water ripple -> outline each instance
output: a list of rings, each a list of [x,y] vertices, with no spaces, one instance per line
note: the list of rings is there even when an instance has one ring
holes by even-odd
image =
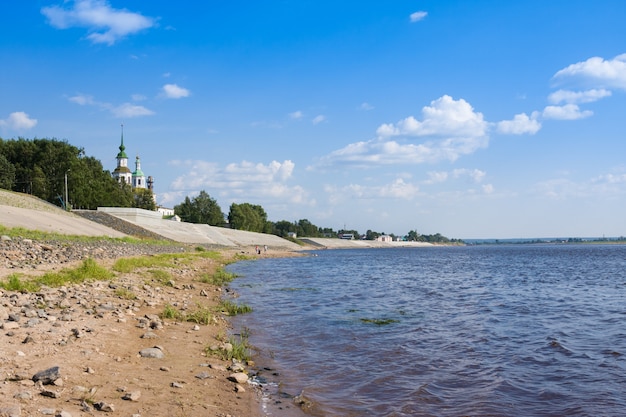
[[[626,246],[523,245],[519,246],[319,251],[316,257],[242,262],[229,267],[243,277],[233,283],[242,300],[254,308],[254,313],[236,318],[233,325],[251,328],[251,342],[262,350],[257,362],[270,362],[280,370],[276,383],[295,394],[303,391],[316,405],[314,414],[334,416],[456,416],[460,415],[501,416],[559,416],[626,415],[626,334],[624,330],[626,279]]]

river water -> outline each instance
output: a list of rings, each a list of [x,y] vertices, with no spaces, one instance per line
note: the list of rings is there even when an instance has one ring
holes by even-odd
[[[230,286],[241,296],[236,301],[253,306],[253,313],[237,317],[233,322],[235,332],[242,329],[250,334],[250,342],[260,350],[255,361],[269,369],[259,371],[274,392],[268,401],[267,415],[298,415],[288,397],[302,393],[310,402],[309,415],[332,416],[626,416],[626,245],[502,245],[496,246],[439,247],[317,251],[306,257],[245,261],[229,266],[229,270],[240,275]]]

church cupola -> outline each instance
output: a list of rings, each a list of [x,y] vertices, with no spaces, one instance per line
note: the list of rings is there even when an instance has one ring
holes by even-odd
[[[117,166],[111,175],[121,183],[131,184],[132,178],[132,174],[128,166],[128,157],[125,152],[124,140],[123,133],[123,123],[121,126],[121,143],[119,147],[119,152],[116,157],[117,162]]]
[[[134,188],[146,188],[146,179],[144,174],[142,170],[141,169],[141,164],[139,156],[138,157],[137,155],[135,164],[136,166],[135,170],[132,174],[132,184]]]

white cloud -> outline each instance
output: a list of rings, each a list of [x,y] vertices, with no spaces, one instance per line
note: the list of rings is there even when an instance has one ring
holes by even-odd
[[[514,116],[512,120],[501,121],[497,123],[497,131],[504,134],[514,134],[518,135],[525,134],[534,134],[541,129],[541,123],[536,119],[538,115],[537,113],[533,113],[530,118],[525,112]]]
[[[82,105],[97,105],[92,96],[80,94],[76,95],[68,98],[68,100],[77,104]]]
[[[155,113],[143,106],[130,103],[126,103],[116,106],[110,103],[96,101],[92,96],[82,94],[78,94],[68,98],[69,101],[83,106],[87,105],[96,107],[109,112],[115,117],[120,118],[129,118],[154,115]],[[135,100],[142,99],[134,94],[133,99]]]
[[[482,182],[486,175],[484,171],[477,169],[456,169],[452,171],[452,176],[455,178],[461,178],[466,177],[470,178],[473,182],[478,183]]]
[[[297,120],[301,119],[304,115],[303,116],[303,112],[298,110],[288,114],[291,119]]]
[[[123,9],[113,9],[106,0],[76,0],[64,3],[71,5],[69,9],[58,6],[43,7],[41,11],[48,19],[51,26],[60,29],[65,29],[73,27],[80,27],[87,28],[88,32],[87,38],[94,43],[102,43],[110,45],[127,36],[155,26],[155,20],[149,17]]]
[[[359,107],[360,110],[364,110],[367,111],[375,109],[373,108],[375,107],[366,102],[363,102]]]
[[[114,107],[110,109],[113,115],[118,118],[131,118],[145,116],[153,115],[154,112],[142,106],[129,103],[123,103],[122,105]]]
[[[590,58],[585,61],[572,64],[556,73],[553,78],[559,80],[567,79],[571,78],[585,82],[590,83],[595,86],[609,88],[626,89],[626,54],[621,54],[610,60],[606,60],[600,57],[594,57]]]
[[[16,130],[27,130],[33,128],[37,124],[37,120],[30,117],[27,113],[23,112],[14,112],[9,115],[7,119],[0,119],[0,126],[5,127]]]
[[[442,183],[445,182],[448,178],[448,172],[444,171],[440,171],[438,172],[434,171],[432,172],[428,172],[428,179],[423,183],[430,184]]]
[[[321,159],[321,166],[333,165],[344,166],[348,164],[364,168],[379,165],[435,163],[443,160],[454,161],[463,155],[470,154],[488,145],[488,136],[478,138],[464,137],[450,138],[440,141],[431,141],[421,144],[402,144],[395,141],[375,140],[366,141],[350,144],[343,148],[332,152]]]
[[[316,125],[323,122],[327,120],[325,115],[318,115],[312,119],[312,123],[315,125]]]
[[[547,119],[568,120],[575,120],[585,118],[591,116],[594,112],[587,110],[581,111],[578,105],[572,104],[568,104],[561,106],[546,106],[543,112],[543,117]]]
[[[581,181],[576,181],[566,178],[567,173],[563,173],[563,177],[546,180],[535,184],[533,191],[539,195],[553,199],[561,200],[573,198],[600,198],[613,199],[626,194],[626,175],[624,167],[619,167],[612,172],[603,174]]]
[[[256,163],[245,161],[238,163],[231,163],[222,168],[217,164],[204,161],[193,160],[191,161],[173,161],[169,164],[187,169],[187,173],[176,178],[171,185],[171,189],[175,191],[198,191],[202,189],[209,189],[216,190],[222,198],[230,201],[241,200],[248,202],[265,199],[270,204],[275,204],[281,200],[286,203],[293,203],[302,204],[307,203],[308,194],[301,186],[290,186],[286,183],[291,179],[296,164],[289,160],[281,162],[273,161],[268,164]]]
[[[488,124],[484,121],[482,113],[475,112],[470,104],[463,99],[455,100],[446,94],[440,98],[431,102],[430,105],[422,108],[423,121],[419,121],[412,116],[407,117],[396,124],[384,124],[379,127],[377,132],[380,137],[403,136],[455,136],[480,137],[486,134]]]
[[[479,183],[483,181],[486,175],[484,171],[477,169],[467,169],[464,168],[460,169],[456,169],[450,172],[444,171],[434,171],[428,172],[428,179],[423,182],[429,185],[441,183],[445,182],[450,179],[459,179],[466,178],[470,180],[475,183]]]
[[[162,88],[164,96],[168,98],[177,99],[187,97],[190,95],[190,91],[188,89],[181,87],[176,84],[165,84]]]
[[[573,91],[561,89],[549,95],[548,99],[551,103],[558,104],[562,102],[569,104],[584,103],[593,102],[612,95],[611,91],[604,89],[592,89],[584,91]]]
[[[413,22],[417,22],[422,20],[426,17],[428,13],[424,11],[419,11],[412,13],[410,16],[410,21]]]
[[[369,200],[386,199],[400,199],[409,200],[418,195],[420,186],[405,182],[402,178],[398,178],[387,184],[377,185],[369,185],[351,184],[341,187],[326,185],[324,190],[328,197],[328,201],[332,204],[336,204],[347,199],[365,199]]]
[[[320,160],[320,166],[337,164],[341,166],[348,164],[363,167],[369,167],[375,165],[432,163],[444,160],[454,161],[463,155],[470,154],[488,145],[489,139],[487,135],[488,123],[484,121],[482,114],[473,111],[472,107],[464,100],[455,100],[447,95],[435,100],[422,109],[423,120],[419,121],[411,116],[395,124],[383,124],[377,129],[378,139],[356,142],[334,151]],[[406,143],[413,136],[427,136],[428,140],[420,144]],[[395,136],[405,136],[405,141],[389,140]]]

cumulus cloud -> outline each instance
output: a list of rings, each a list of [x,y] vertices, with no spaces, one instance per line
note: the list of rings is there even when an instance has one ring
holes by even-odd
[[[426,17],[428,13],[425,11],[418,11],[411,14],[410,15],[410,20],[412,23],[417,22],[422,20]]]
[[[267,200],[273,205],[279,200],[286,202],[302,204],[307,202],[308,193],[300,186],[291,186],[286,183],[292,178],[295,165],[290,159],[282,162],[274,161],[267,164],[244,161],[237,163],[231,163],[223,167],[217,164],[204,161],[191,160],[187,161],[173,161],[169,164],[185,169],[187,172],[174,180],[171,185],[171,189],[175,191],[208,189],[217,190],[222,198],[232,201],[242,199],[248,202],[252,200]]]
[[[56,6],[43,7],[41,11],[47,18],[50,25],[59,29],[66,29],[74,27],[86,28],[89,33],[87,37],[91,42],[112,45],[119,40],[127,36],[152,27],[156,25],[155,19],[123,9],[115,9],[105,0],[76,0],[64,3],[70,6],[67,8]]]
[[[446,182],[448,180],[457,179],[461,179],[465,178],[475,183],[479,183],[483,181],[486,175],[484,171],[477,169],[467,169],[464,168],[460,169],[456,169],[449,172],[445,171],[436,171],[428,172],[428,179],[423,182],[429,185]]]
[[[621,54],[612,59],[606,60],[600,57],[593,57],[581,62],[572,64],[556,73],[553,78],[559,81],[571,79],[591,84],[597,87],[626,89],[626,54]]]
[[[188,89],[181,87],[176,84],[165,84],[162,88],[163,93],[166,98],[177,99],[187,97],[190,95],[190,91]]]
[[[146,107],[130,103],[124,103],[120,105],[114,105],[110,103],[97,101],[92,96],[83,94],[78,94],[68,98],[68,100],[82,106],[91,106],[99,108],[101,110],[110,112],[114,117],[121,118],[130,118],[154,115],[155,113],[147,108]],[[137,95],[133,95],[133,99],[137,99]]]
[[[319,124],[327,120],[326,116],[322,115],[318,115],[312,119],[312,123],[315,125]]]
[[[336,204],[347,199],[366,199],[370,200],[383,199],[401,199],[408,200],[413,198],[419,194],[419,186],[408,182],[401,178],[398,178],[389,183],[378,185],[371,185],[351,184],[341,187],[326,185],[324,190],[328,197],[328,201],[332,204]]]
[[[613,95],[611,91],[604,89],[592,89],[584,91],[573,91],[561,89],[549,95],[548,99],[551,103],[558,104],[563,102],[568,104],[585,103],[594,102],[606,97]]]
[[[15,130],[27,130],[32,128],[38,123],[37,119],[31,118],[27,113],[23,112],[13,112],[5,119],[0,119],[0,126]]]
[[[94,100],[92,96],[80,94],[76,95],[68,98],[69,100],[70,101],[80,105],[95,105],[97,104]]]
[[[568,104],[561,106],[546,106],[543,112],[543,117],[547,119],[568,120],[575,120],[585,118],[590,116],[594,113],[589,110],[581,111],[578,105],[574,104]]]
[[[484,119],[482,113],[476,112],[468,102],[462,99],[456,100],[445,94],[440,98],[431,102],[429,106],[425,106],[422,110],[423,120],[419,121],[411,115],[395,124],[383,124],[378,128],[377,133],[380,137],[403,136],[455,136],[480,137],[485,135],[489,124]]]
[[[291,119],[297,120],[302,119],[303,115],[303,112],[298,110],[288,114]]]
[[[464,99],[456,100],[446,95],[432,102],[421,110],[423,115],[421,122],[411,115],[395,124],[383,124],[377,130],[378,138],[367,141],[355,142],[335,151],[320,159],[320,166],[352,164],[361,167],[370,167],[374,165],[432,163],[444,160],[454,161],[463,155],[470,154],[488,145],[489,140],[487,135],[488,123],[484,121],[482,114],[476,112]],[[410,143],[411,137],[427,137],[423,143]],[[402,137],[402,140],[396,140],[391,137]]]
[[[504,134],[513,134],[517,135],[526,134],[534,134],[541,129],[541,123],[537,120],[538,114],[535,112],[529,117],[526,113],[516,114],[512,120],[501,121],[497,123],[497,131]]]
[[[148,109],[143,106],[137,105],[130,103],[124,103],[121,105],[117,106],[110,109],[113,115],[118,118],[132,118],[144,116],[149,116],[154,114],[154,112]]]

